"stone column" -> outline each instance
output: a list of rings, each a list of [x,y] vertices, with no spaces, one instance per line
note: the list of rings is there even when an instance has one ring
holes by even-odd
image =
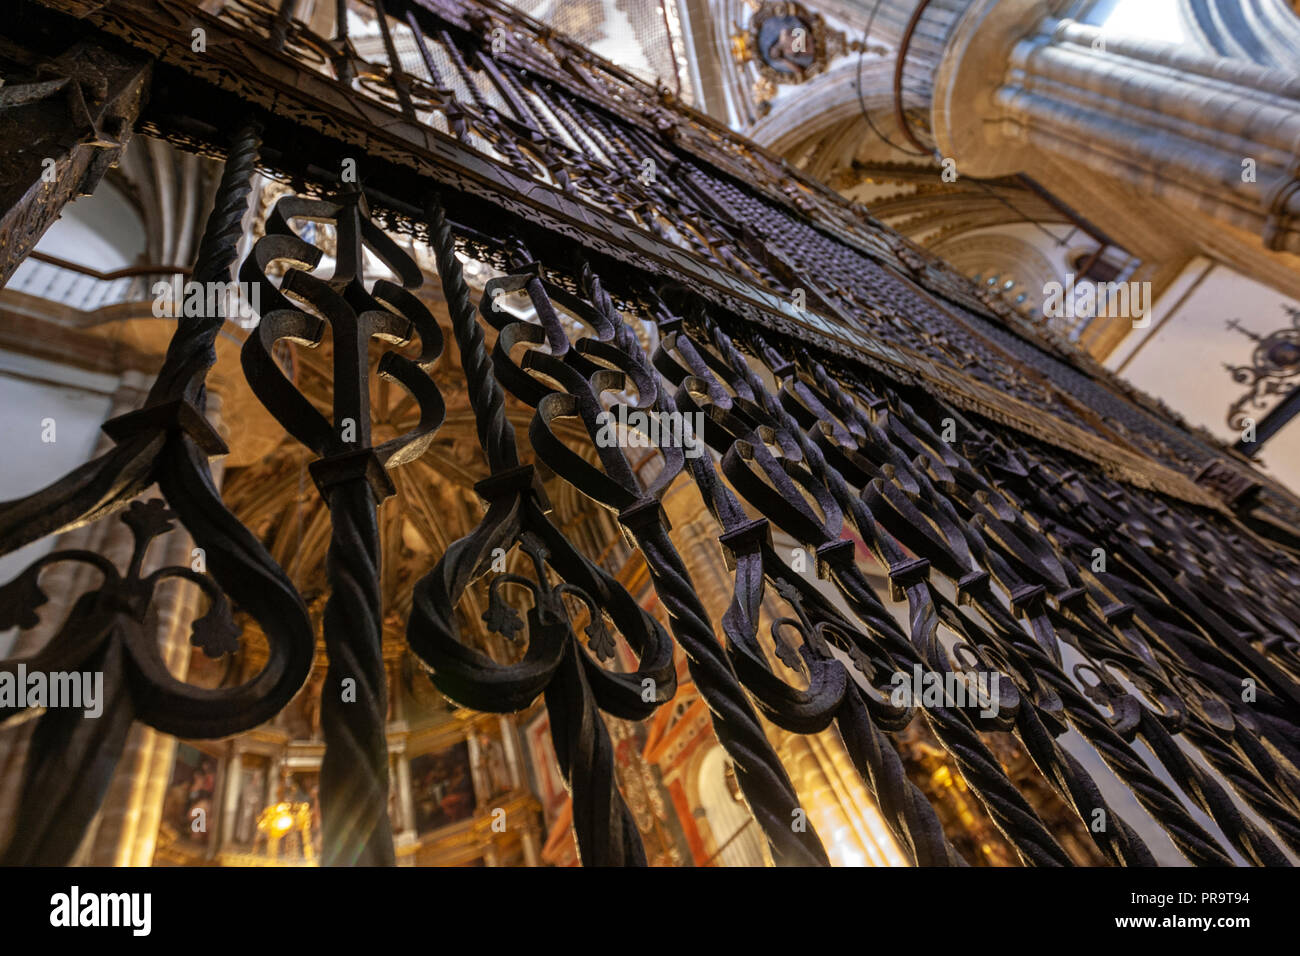
[[[1202,46],[1220,54],[1237,59],[1247,59],[1261,65],[1291,68],[1295,65],[1300,43],[1300,7],[1291,0],[1180,0],[1180,16],[1185,26],[1195,35]]]
[[[504,714],[499,716],[499,723],[502,743],[505,753],[513,790],[523,789],[526,777],[518,748],[516,727],[511,719]]]
[[[236,741],[223,773],[223,796],[221,824],[219,835],[220,846],[214,844],[214,848],[218,850],[230,847],[237,823],[239,804],[242,797],[242,754],[240,742]]]
[[[1266,249],[1298,253],[1300,245],[1300,74],[1145,39],[1107,35],[1097,27],[1053,16],[1063,5],[1057,0],[975,0],[951,34],[934,85],[932,125],[940,154],[954,158],[960,173],[988,179],[1034,168],[1034,156],[1045,152],[1082,165],[1142,195],[1167,198],[1196,209],[1212,219],[1259,235]]]

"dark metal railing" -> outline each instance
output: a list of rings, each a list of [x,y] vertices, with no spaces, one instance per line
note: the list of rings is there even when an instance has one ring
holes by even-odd
[[[293,0],[274,8],[239,0],[214,17],[189,4],[120,0],[88,18],[159,61],[143,126],[185,147],[224,151],[226,165],[192,279],[229,282],[256,167],[268,167],[298,187],[276,203],[238,273],[260,290],[262,320],[242,347],[244,378],[287,436],[305,447],[330,520],[321,799],[327,863],[391,863],[377,505],[398,491],[389,473],[424,454],[442,426],[445,399],[430,373],[443,351],[442,331],[417,293],[429,278],[388,232],[416,235],[433,253],[487,477],[474,486],[486,507],[477,527],[439,553],[414,586],[405,639],[444,695],[475,710],[513,712],[544,700],[584,863],[644,864],[640,833],[617,785],[605,715],[642,720],[675,696],[679,648],[775,862],[824,866],[828,859],[759,716],[792,733],[836,732],[907,859],[928,866],[965,863],[905,768],[893,735],[915,722],[936,739],[1024,864],[1067,865],[1075,859],[1000,764],[985,735],[1009,734],[1107,862],[1143,866],[1156,861],[1146,837],[1105,796],[1097,775],[1114,774],[1191,864],[1287,865],[1300,851],[1300,556],[1260,536],[1189,474],[1230,453],[1190,433],[1095,369],[1081,368],[984,307],[964,280],[817,188],[784,175],[774,160],[495,3],[357,2],[391,33],[401,23],[425,44],[427,78],[359,56],[345,31],[319,38],[293,18]],[[66,862],[96,812],[133,720],[182,737],[221,737],[255,727],[286,706],[309,674],[316,635],[302,593],[217,492],[207,462],[227,448],[203,417],[220,314],[181,320],[144,408],[105,423],[114,448],[31,496],[0,504],[0,551],[119,513],[136,541],[127,570],[89,551],[53,551],[0,591],[0,628],[36,621],[42,568],[59,561],[89,562],[104,574],[44,649],[0,669],[101,669],[110,691],[107,723],[52,709],[38,718],[8,863]],[[215,657],[241,646],[233,605],[257,624],[270,652],[263,670],[239,686],[200,691],[173,678],[144,626],[157,580],[185,576],[211,598],[192,640]],[[643,556],[666,627],[553,523],[541,473],[613,515]],[[715,521],[732,588],[726,613],[711,616],[668,527],[662,497],[683,474]],[[703,416],[706,455],[658,440],[659,469],[598,435],[611,394],[626,412]],[[280,339],[319,344],[329,324],[335,342],[327,417],[272,356]],[[419,421],[390,441],[371,442],[368,394],[375,373],[409,393]],[[171,567],[142,578],[144,552],[175,517],[207,555],[206,573]],[[489,653],[456,611],[476,581],[488,591],[485,625],[518,653]],[[896,686],[919,676],[941,683],[984,680],[982,694],[899,699]],[[906,616],[902,625],[856,558],[854,537],[867,545]],[[301,224],[329,223],[337,239],[332,276],[315,274],[324,254]],[[476,303],[462,272],[461,250],[497,271]],[[806,548],[818,581],[772,547],[774,529]],[[772,654],[759,637],[763,606],[778,608]],[[506,414],[508,397],[532,410],[525,437]],[[491,572],[497,548],[516,556],[519,573]],[[658,345],[643,349],[631,323],[654,324]],[[527,299],[531,311],[493,309],[498,294]],[[188,54],[195,24],[209,33],[205,57]],[[609,667],[618,641],[630,650],[631,669]],[[375,367],[368,361],[370,338],[392,344]],[[386,265],[384,278],[367,275],[365,248]],[[1229,477],[1255,473],[1235,459],[1221,462]],[[155,483],[167,504],[136,500]],[[494,29],[517,37],[494,50]]]

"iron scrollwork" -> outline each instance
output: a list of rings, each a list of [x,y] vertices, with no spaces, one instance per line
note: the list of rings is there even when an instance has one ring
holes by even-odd
[[[431,313],[411,292],[424,282],[420,270],[392,239],[370,221],[362,193],[354,190],[333,202],[287,197],[277,203],[241,271],[243,281],[260,283],[267,303],[257,329],[245,341],[241,358],[250,387],[286,430],[318,456],[309,470],[328,507],[332,526],[327,562],[332,592],[324,610],[323,631],[330,664],[322,694],[321,721],[332,743],[320,768],[327,864],[392,864],[394,855],[388,809],[387,690],[383,659],[377,506],[396,492],[386,471],[422,455],[446,413],[443,399],[426,371],[443,351],[442,333]],[[372,444],[369,400],[370,338],[402,346],[418,340],[419,352],[413,359],[390,349],[377,365],[377,374],[405,388],[418,405],[420,419],[412,430],[380,444]],[[284,338],[308,347],[320,346],[328,323],[333,349],[333,421],[325,419],[279,370],[271,351]],[[302,219],[335,224],[337,247],[332,275],[327,281],[312,275],[323,253],[293,232],[292,221]],[[366,249],[380,259],[398,280],[374,279],[368,286],[364,268]],[[267,279],[265,269],[280,259],[305,265],[286,270],[277,291]],[[290,297],[314,309],[315,315],[293,304]]]
[[[582,860],[589,865],[645,865],[640,835],[614,780],[613,751],[600,711],[627,719],[643,719],[676,692],[671,640],[658,622],[643,610],[617,581],[575,549],[549,521],[546,495],[532,465],[520,465],[513,427],[505,416],[505,395],[495,378],[441,204],[430,205],[429,218],[439,272],[448,301],[483,450],[492,474],[475,487],[488,507],[482,521],[470,535],[455,542],[416,587],[408,634],[411,647],[432,670],[434,683],[451,698],[479,710],[509,712],[521,709],[544,695],[559,766],[573,797],[573,827]],[[487,624],[494,630],[527,642],[520,661],[504,665],[462,641],[455,608],[473,580],[489,572],[497,555],[503,557],[517,547],[528,559],[533,577],[504,573],[491,581]],[[637,657],[636,670],[616,673],[591,658],[609,659],[614,638],[604,622],[606,615]],[[532,597],[524,624],[501,592],[520,589]],[[586,618],[586,647],[576,634],[575,610]]]
[[[1242,431],[1257,410],[1264,409],[1272,398],[1289,394],[1300,382],[1300,310],[1287,307],[1291,325],[1262,335],[1245,328],[1236,318],[1226,323],[1228,328],[1240,332],[1255,342],[1250,365],[1224,365],[1234,382],[1248,387],[1247,392],[1230,405],[1226,418],[1227,426],[1235,431]]]
[[[647,356],[590,265],[582,263],[576,281],[582,295],[548,284],[534,267],[488,284],[480,308],[484,318],[500,327],[493,359],[497,377],[516,397],[536,408],[529,437],[540,459],[596,503],[612,510],[643,554],[658,597],[668,611],[675,639],[685,652],[693,680],[712,709],[719,739],[734,759],[738,782],[767,838],[774,860],[781,864],[823,864],[828,861],[811,825],[796,825],[801,810],[792,784],[766,737],[714,634],[710,617],[696,593],[685,563],[674,547],[660,499],[687,460],[681,442],[653,442],[663,465],[648,483],[642,482],[617,441],[602,440],[601,412],[632,422],[630,411],[659,416],[676,413]],[[602,466],[598,469],[553,437],[550,426],[560,417],[578,418]],[[539,322],[514,321],[492,307],[497,291],[526,290]],[[591,332],[570,344],[551,300],[558,301]],[[601,400],[604,393],[614,393],[616,401],[607,410]]]
[[[30,663],[103,667],[111,712],[103,726],[74,712],[48,710],[35,728],[41,754],[25,767],[17,837],[6,850],[6,862],[66,863],[75,851],[104,794],[133,718],[164,732],[190,738],[218,737],[254,728],[279,712],[300,688],[311,667],[315,640],[304,604],[283,570],[222,502],[211,477],[209,457],[226,452],[224,442],[204,418],[206,374],[215,361],[214,341],[225,320],[220,313],[206,312],[178,323],[161,369],[142,409],[104,423],[115,447],[42,490],[0,506],[5,553],[37,538],[101,519],[124,510],[137,542],[131,566],[124,576],[102,557],[58,552],[32,566],[19,580],[5,615],[11,622],[31,625],[42,598],[36,575],[53,559],[91,560],[104,576],[104,584],[78,600],[58,637]],[[169,526],[159,509],[132,502],[153,483],[204,553],[210,578],[176,569],[213,598],[207,620],[224,620],[227,598],[257,621],[269,644],[269,657],[262,670],[240,686],[210,690],[192,686],[174,677],[139,631],[154,584],[163,571],[141,579],[140,567],[148,541]],[[200,246],[194,276],[201,281],[228,281],[260,143],[260,125],[252,120],[236,132]],[[230,636],[200,628],[192,636],[207,652],[231,650]],[[97,769],[85,780],[53,769],[79,760]],[[2,668],[11,675],[27,662],[5,661]]]
[[[213,16],[179,0],[125,0],[91,21],[174,65],[177,90],[188,72],[250,104],[277,105],[275,158],[325,199],[293,195],[277,203],[240,273],[268,304],[240,356],[250,387],[286,432],[315,456],[310,471],[330,513],[322,790],[326,863],[392,863],[377,508],[395,489],[388,472],[427,453],[445,416],[430,370],[444,349],[438,322],[417,295],[425,276],[388,233],[397,227],[427,241],[436,262],[488,477],[474,486],[486,508],[475,529],[446,548],[415,587],[405,638],[444,695],[477,711],[514,712],[544,700],[584,864],[644,864],[636,823],[619,790],[605,716],[643,720],[676,695],[678,647],[776,863],[822,865],[830,859],[812,827],[791,826],[804,807],[762,721],[790,734],[836,733],[908,860],[928,866],[967,863],[906,768],[897,738],[913,730],[935,740],[1022,863],[1067,866],[1077,857],[1006,771],[993,743],[1018,747],[1095,860],[1148,866],[1158,854],[1102,792],[1101,767],[1125,784],[1183,857],[1196,865],[1286,865],[1300,849],[1300,560],[1204,494],[1189,478],[1223,450],[1043,343],[1019,337],[941,266],[748,144],[677,111],[652,92],[500,5],[370,0],[386,56],[362,57],[345,19],[327,39],[293,18],[292,6],[241,0]],[[104,425],[116,447],[38,493],[0,505],[0,540],[6,553],[45,535],[121,513],[135,539],[125,571],[90,551],[54,551],[0,592],[0,625],[36,621],[44,568],[66,560],[88,563],[102,574],[43,651],[2,668],[101,668],[109,688],[102,725],[66,711],[41,715],[8,862],[67,862],[91,820],[133,719],[181,737],[217,737],[252,728],[281,711],[309,675],[315,634],[302,594],[217,493],[208,462],[227,448],[204,414],[220,314],[180,321],[145,407]],[[206,595],[191,640],[210,655],[235,650],[240,612],[267,635],[269,662],[243,686],[204,691],[173,678],[141,629],[156,584],[183,577]],[[552,520],[544,477],[611,512],[644,561],[667,627]],[[228,281],[264,129],[252,121],[236,130],[193,278]],[[689,484],[714,520],[732,591],[716,630],[668,524],[663,498],[673,483]],[[397,185],[337,190],[285,143],[298,132],[367,152]],[[638,415],[703,415],[704,454],[644,435],[642,456],[601,437],[603,415],[631,421]],[[372,371],[406,389],[420,414],[412,430],[382,443],[370,438],[371,338],[388,344]],[[332,414],[324,416],[279,368],[276,342],[318,347],[332,345]],[[205,551],[210,572],[143,569],[147,547],[176,517]],[[248,73],[192,61],[179,38],[195,23],[212,30],[216,63],[239,41],[249,52]],[[458,239],[486,246],[503,269],[474,304],[456,249]],[[900,679],[977,687],[966,701],[896,698]],[[512,650],[503,656],[478,645],[462,614],[472,590],[485,597],[484,628]],[[336,226],[334,273],[318,276],[323,253],[295,228],[306,219]],[[412,34],[427,77],[408,72],[395,51],[397,17]],[[528,464],[507,411],[510,398],[530,407]],[[182,143],[194,127],[160,109],[146,122]],[[62,781],[51,768],[99,753],[96,774]],[[776,546],[781,534],[812,557],[817,582]],[[783,306],[795,287],[806,290],[817,316]],[[1264,497],[1284,518],[1296,506],[1272,486]],[[506,218],[500,229],[470,225],[484,208]],[[382,260],[392,279],[367,277],[366,255]],[[500,295],[528,299],[515,313],[493,308]],[[498,24],[511,28],[503,50],[484,40]],[[640,318],[655,340],[644,348],[627,319]],[[638,175],[647,157],[672,181]],[[136,500],[156,482],[164,503]]]

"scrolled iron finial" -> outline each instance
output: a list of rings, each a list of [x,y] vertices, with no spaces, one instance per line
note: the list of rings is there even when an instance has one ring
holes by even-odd
[[[249,386],[284,429],[317,456],[308,468],[331,514],[331,538],[326,562],[332,591],[324,609],[324,637],[330,664],[321,694],[321,725],[328,744],[320,772],[325,864],[392,864],[395,858],[388,809],[387,703],[382,641],[379,534],[375,508],[395,491],[387,470],[420,457],[431,442],[445,415],[445,404],[428,371],[443,349],[442,333],[431,313],[412,292],[424,282],[418,266],[370,219],[363,192],[355,187],[333,200],[282,197],[268,218],[266,234],[255,243],[239,274],[244,281],[260,283],[268,306],[240,355]],[[390,349],[379,361],[376,374],[403,387],[417,403],[420,415],[413,429],[377,446],[371,440],[369,340],[373,337],[402,347],[418,339],[420,353],[413,359]],[[280,339],[315,348],[323,342],[327,324],[332,337],[332,419],[322,415],[282,372],[271,351]],[[335,269],[329,280],[312,275],[322,258],[322,250],[300,238],[291,226],[295,218],[335,223],[338,235]],[[366,284],[365,249],[381,260],[398,281],[379,279]],[[272,287],[265,270],[275,260],[291,261],[278,289]]]
[[[623,527],[644,553],[656,592],[669,612],[674,636],[685,652],[692,677],[715,714],[715,730],[737,767],[737,778],[768,839],[777,862],[788,864],[820,864],[828,861],[812,827],[795,826],[800,806],[786,772],[769,744],[722,647],[718,645],[709,616],[672,541],[659,499],[687,461],[683,444],[663,440],[647,442],[663,466],[650,482],[643,482],[619,442],[602,435],[602,423],[613,417],[632,422],[634,412],[658,416],[681,415],[640,345],[592,267],[582,262],[576,272],[580,296],[529,272],[501,280],[499,289],[528,291],[538,323],[492,319],[501,329],[494,357],[497,377],[518,398],[536,408],[529,436],[540,459],[564,479],[593,500],[616,512]],[[556,437],[553,424],[565,417],[579,419],[602,466],[597,470]],[[593,332],[570,344],[557,316],[555,302]],[[603,395],[614,395],[613,407],[606,409]],[[513,357],[519,344],[527,346],[521,359]],[[564,339],[544,352],[537,346]]]
[[[301,686],[310,670],[315,640],[300,596],[261,544],[224,505],[212,479],[208,458],[226,452],[225,444],[204,417],[204,379],[215,359],[212,344],[226,317],[212,309],[178,322],[155,385],[143,408],[104,423],[104,431],[117,443],[113,449],[32,495],[0,505],[0,541],[6,553],[34,539],[124,510],[137,542],[125,577],[104,559],[85,551],[58,551],[35,564],[10,587],[7,613],[19,624],[35,623],[33,611],[43,600],[36,577],[48,562],[69,559],[92,563],[105,575],[100,588],[78,598],[57,636],[30,662],[5,662],[6,669],[38,661],[41,667],[84,664],[104,672],[106,721],[85,721],[66,711],[47,712],[35,726],[40,756],[27,762],[19,811],[22,835],[7,850],[7,860],[62,864],[70,857],[97,808],[133,720],[138,719],[163,732],[189,738],[221,737],[253,728],[280,711]],[[266,635],[269,653],[262,670],[238,686],[204,690],[176,678],[160,658],[155,639],[140,627],[155,584],[163,577],[185,577],[209,596],[210,610],[195,622],[193,640],[209,655],[228,653],[236,647],[231,605],[249,613]],[[260,145],[259,126],[254,118],[236,130],[202,241],[195,275],[217,280],[228,275]],[[169,526],[174,512],[203,554],[207,572],[171,567],[141,579],[140,566],[148,541]],[[155,481],[170,509],[133,500]],[[69,776],[58,768],[88,764],[95,753],[94,773]]]
[[[518,464],[513,429],[505,415],[505,395],[497,381],[455,251],[450,226],[436,198],[429,202],[430,233],[466,374],[468,392],[491,475],[475,487],[488,508],[473,532],[450,545],[431,571],[416,583],[407,639],[440,690],[463,705],[490,712],[517,712],[541,696],[545,699],[559,767],[573,797],[573,827],[580,855],[587,865],[645,865],[645,855],[639,832],[616,784],[612,745],[600,711],[627,719],[643,719],[676,693],[671,637],[614,578],[575,549],[547,517],[546,495],[532,466]],[[468,588],[488,574],[487,628],[525,646],[519,661],[504,664],[466,641],[455,612]],[[627,643],[636,662],[629,671],[615,672],[600,665],[614,653],[616,633]],[[491,570],[515,552],[531,575]],[[506,594],[531,594],[531,605],[522,619]],[[576,621],[585,618],[586,645],[576,634]]]

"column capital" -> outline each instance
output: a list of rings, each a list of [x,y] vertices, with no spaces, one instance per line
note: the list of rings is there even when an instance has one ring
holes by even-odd
[[[943,156],[956,159],[959,173],[988,179],[1025,169],[1024,147],[998,134],[1001,119],[995,96],[1006,80],[1014,47],[1034,37],[1061,10],[1062,0],[974,0],[948,37],[942,61],[934,80],[930,120],[938,150]]]

